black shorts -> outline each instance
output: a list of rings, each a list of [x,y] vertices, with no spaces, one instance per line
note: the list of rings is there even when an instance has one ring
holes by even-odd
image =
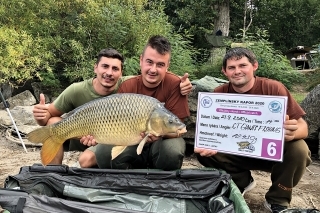
[[[66,141],[65,141],[63,145],[63,148],[65,152],[72,151],[83,151],[89,147],[89,146],[84,145],[80,143],[80,140],[76,139],[70,139]]]

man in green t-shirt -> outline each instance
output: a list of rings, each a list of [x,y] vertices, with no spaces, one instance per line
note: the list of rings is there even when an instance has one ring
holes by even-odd
[[[126,77],[122,77],[124,57],[117,51],[111,48],[109,49],[104,49],[99,52],[94,68],[95,77],[84,81],[72,84],[63,91],[53,103],[49,104],[45,104],[45,99],[43,94],[40,95],[40,103],[34,106],[33,113],[35,119],[39,125],[44,126],[53,124],[61,120],[63,114],[69,112],[78,107],[92,100],[110,95],[115,93],[120,85]],[[50,164],[62,164],[64,151],[83,151],[89,147],[91,151],[95,152],[95,147],[96,143],[93,137],[89,135],[83,137],[79,140],[72,139],[64,143],[64,145]],[[185,74],[181,79],[180,87],[181,91],[181,94],[186,95],[191,91],[192,86],[188,78],[188,74]],[[80,163],[80,167],[91,167],[94,165],[89,158],[82,156],[86,161]]]

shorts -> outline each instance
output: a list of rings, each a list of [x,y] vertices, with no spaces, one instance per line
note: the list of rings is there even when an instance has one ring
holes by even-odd
[[[82,151],[82,152],[87,149],[95,153],[96,149],[96,146],[87,146],[80,143],[80,140],[76,139],[69,139],[71,140],[67,140],[63,145],[64,150],[65,152],[72,151]]]

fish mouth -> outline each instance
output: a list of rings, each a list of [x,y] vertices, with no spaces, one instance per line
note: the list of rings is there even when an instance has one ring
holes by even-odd
[[[174,136],[174,137],[178,136],[178,137],[182,134],[187,132],[186,127],[184,124],[179,127],[178,128],[175,132],[171,132],[164,135],[168,136]]]
[[[179,136],[182,134],[187,132],[186,127],[185,125],[181,125],[176,132],[178,135]]]

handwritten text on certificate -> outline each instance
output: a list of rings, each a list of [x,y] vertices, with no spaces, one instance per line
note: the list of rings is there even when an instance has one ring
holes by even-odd
[[[287,103],[287,97],[283,96],[270,96],[252,95],[198,92],[198,106],[195,139],[195,147],[217,150],[219,152],[276,161],[282,161],[283,156],[284,138],[284,133],[283,124],[285,120]]]

